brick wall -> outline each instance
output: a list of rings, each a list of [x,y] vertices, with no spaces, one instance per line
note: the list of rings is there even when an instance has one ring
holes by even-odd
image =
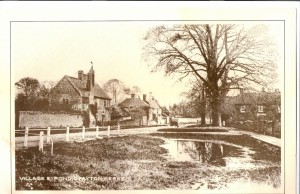
[[[74,114],[66,113],[45,112],[37,111],[20,111],[19,123],[19,127],[22,128],[28,127],[31,128],[41,128],[50,127],[57,128],[70,126],[71,127],[79,127],[83,125],[83,120],[81,114],[77,113],[78,114],[72,113]]]

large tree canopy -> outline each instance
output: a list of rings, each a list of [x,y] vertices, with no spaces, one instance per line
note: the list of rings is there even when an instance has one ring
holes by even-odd
[[[25,95],[25,97],[33,97],[37,95],[39,91],[40,84],[38,80],[33,78],[27,77],[20,79],[19,81],[15,83],[15,85],[19,91]]]
[[[272,42],[267,38],[267,27],[263,25],[258,25],[250,28],[243,25],[226,25],[220,24],[212,25],[208,24],[202,25],[187,25],[159,26],[148,31],[145,37],[146,42],[144,59],[153,66],[153,71],[164,70],[166,75],[179,74],[180,79],[192,75],[202,82],[210,101],[212,110],[213,124],[219,125],[220,111],[222,101],[230,89],[235,88],[254,88],[259,85],[267,85],[273,81],[276,76],[276,56]]]

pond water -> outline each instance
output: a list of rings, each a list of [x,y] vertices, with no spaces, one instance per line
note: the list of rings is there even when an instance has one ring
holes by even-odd
[[[250,162],[251,158],[249,155],[249,150],[246,150],[247,148],[224,142],[210,140],[208,141],[190,140],[168,139],[164,139],[166,143],[161,146],[168,150],[167,158],[174,161],[195,161],[201,163],[205,163],[220,166],[235,166],[233,167],[244,166]]]

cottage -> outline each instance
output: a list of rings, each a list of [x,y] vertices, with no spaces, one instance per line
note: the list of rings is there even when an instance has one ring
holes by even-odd
[[[87,113],[88,120],[90,125],[96,125],[96,121],[101,121],[101,122],[110,120],[109,108],[111,99],[95,81],[95,72],[92,66],[88,73],[86,74],[81,70],[78,71],[78,77],[73,77],[65,75],[50,92],[48,96],[50,108],[54,110],[82,111]]]
[[[240,94],[235,98],[235,102],[234,102],[237,112],[236,118],[237,116],[238,120],[252,120],[253,118],[254,117],[260,119],[264,119],[268,120],[273,119],[280,120],[280,114],[281,116],[280,108],[281,110],[280,103],[280,94],[279,90],[275,90],[274,92],[266,92],[264,89],[260,92],[244,92],[244,90],[240,90]]]
[[[143,94],[143,101],[149,104],[150,109],[149,107],[148,121],[149,123],[147,124],[152,125],[163,124],[162,115],[162,110],[157,100],[153,97],[151,92],[149,93],[149,97],[147,100],[147,95],[145,94]]]
[[[166,111],[163,117],[163,114],[162,109],[159,104],[157,100],[153,97],[151,91],[147,100],[147,94],[143,94],[143,98],[142,100],[134,94],[131,94],[131,98],[128,98],[123,101],[116,106],[112,106],[112,119],[115,120],[122,121],[127,120],[131,120],[131,125],[151,125],[168,124],[169,122],[169,113]]]
[[[129,125],[148,125],[148,116],[150,107],[149,104],[139,98],[134,95],[136,94],[131,94],[131,97],[126,99],[117,105],[119,106],[112,109],[115,110],[113,117],[118,119],[120,121],[127,120],[131,120],[127,122],[131,124]]]
[[[162,124],[170,124],[170,112],[164,105],[162,108],[161,106],[162,112]]]

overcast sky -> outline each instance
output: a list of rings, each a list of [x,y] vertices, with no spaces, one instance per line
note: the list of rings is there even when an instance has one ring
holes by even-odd
[[[57,81],[65,75],[77,77],[77,70],[82,70],[86,73],[90,69],[92,60],[96,76],[96,81],[101,85],[110,79],[116,78],[122,81],[127,85],[132,87],[136,85],[140,87],[144,93],[152,92],[162,105],[168,105],[181,100],[180,94],[188,89],[186,84],[178,82],[176,78],[165,77],[163,72],[150,73],[151,68],[147,66],[141,57],[143,44],[142,43],[143,36],[149,28],[159,24],[154,22],[49,22],[21,22],[12,24],[11,39],[11,53],[13,76],[12,80],[17,81],[24,77],[32,77],[42,81],[46,80]],[[280,48],[283,48],[283,22],[269,22],[270,33]],[[279,70],[284,66],[279,64]]]

